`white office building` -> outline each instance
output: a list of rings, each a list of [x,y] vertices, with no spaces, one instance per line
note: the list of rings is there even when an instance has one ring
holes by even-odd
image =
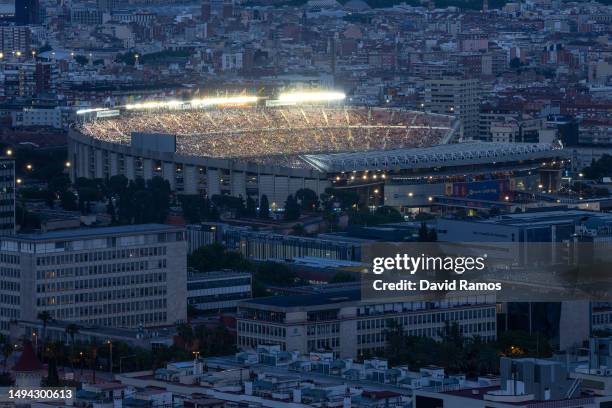
[[[261,345],[279,345],[282,350],[304,353],[323,350],[333,352],[341,358],[360,358],[382,354],[386,348],[388,328],[399,327],[408,335],[429,337],[439,339],[447,324],[455,324],[464,337],[480,336],[484,341],[493,341],[496,337],[496,307],[494,295],[476,295],[453,298],[430,302],[418,301],[394,302],[381,300],[375,303],[361,302],[359,290],[344,290],[305,295],[259,298],[240,303],[237,316],[238,348],[245,350],[256,348]]]
[[[201,311],[208,312],[214,312],[235,309],[240,301],[250,299],[252,295],[251,288],[251,274],[243,272],[221,271],[189,273],[187,283],[187,292],[188,304]]]
[[[184,228],[158,224],[139,225],[69,230],[9,236],[0,239],[0,332],[8,333],[10,320],[37,320],[38,313],[48,311],[53,319],[90,325],[133,328],[167,325],[186,319],[186,244]]]

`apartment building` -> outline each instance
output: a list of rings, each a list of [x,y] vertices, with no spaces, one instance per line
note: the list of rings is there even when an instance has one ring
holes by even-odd
[[[2,281],[0,288],[0,332],[7,333],[10,320],[37,320],[38,313],[48,311],[54,319],[90,325],[132,328],[173,324],[186,318],[186,242],[184,228],[158,224],[139,225],[69,230],[11,236],[0,238],[0,274]]]
[[[479,139],[479,107],[481,90],[479,81],[476,79],[467,79],[451,77],[441,77],[443,78],[429,80],[425,81],[425,107],[427,111],[434,113],[456,116],[461,122],[461,137],[464,139]]]
[[[29,27],[25,26],[9,26],[0,26],[0,52],[4,54],[3,57],[8,57],[15,53],[19,53],[24,55],[29,54],[31,46],[31,32]]]
[[[11,235],[15,233],[15,171],[14,160],[5,158],[0,159],[0,235]]]

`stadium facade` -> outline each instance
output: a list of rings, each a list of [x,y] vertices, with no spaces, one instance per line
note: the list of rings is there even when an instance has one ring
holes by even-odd
[[[244,160],[205,157],[158,151],[103,141],[85,135],[72,129],[69,133],[69,156],[72,162],[72,178],[106,178],[121,174],[132,180],[139,178],[147,180],[159,175],[168,181],[173,191],[184,194],[198,194],[212,196],[218,194],[247,197],[247,196],[260,197],[265,194],[273,205],[283,206],[288,195],[302,188],[308,188],[320,194],[331,184],[325,174],[313,169],[294,168],[251,162]]]
[[[265,194],[274,207],[282,208],[288,195],[306,187],[320,194],[330,187],[356,190],[371,204],[386,204],[405,208],[432,205],[433,196],[459,196],[470,198],[499,199],[513,190],[531,192],[555,190],[558,183],[561,161],[566,159],[562,146],[552,144],[494,143],[453,143],[458,132],[458,123],[453,117],[396,109],[358,108],[285,107],[281,108],[240,108],[171,112],[94,112],[69,131],[69,153],[72,178],[107,178],[121,174],[129,179],[163,177],[176,193],[214,196],[218,194],[258,198]]]

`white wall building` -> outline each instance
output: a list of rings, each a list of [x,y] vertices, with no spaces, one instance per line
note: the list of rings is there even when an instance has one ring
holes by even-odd
[[[0,288],[0,332],[7,333],[10,321],[18,319],[35,321],[39,312],[48,311],[53,319],[91,325],[118,327],[158,326],[171,324],[186,319],[186,244],[184,228],[158,224],[139,225],[69,230],[11,236],[0,238],[0,274],[3,284]]]

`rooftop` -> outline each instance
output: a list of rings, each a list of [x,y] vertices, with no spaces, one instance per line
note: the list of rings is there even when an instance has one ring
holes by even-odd
[[[598,220],[612,222],[612,215],[605,213],[600,213],[584,210],[553,210],[551,211],[530,211],[522,213],[509,214],[505,214],[501,216],[487,219],[470,221],[479,223],[504,225],[511,226],[521,226],[526,225],[563,223],[574,222],[579,220],[584,221]]]
[[[13,367],[13,371],[18,372],[31,372],[40,371],[44,369],[43,365],[36,356],[32,345],[28,340],[24,344],[23,350],[19,358]]]
[[[310,295],[286,296],[277,296],[255,299],[243,302],[242,306],[255,305],[285,307],[308,307],[324,305],[330,305],[356,301],[360,300],[361,296],[360,290],[350,289],[352,290],[342,290],[334,292],[321,293]]]
[[[162,224],[140,224],[138,225],[132,225],[105,227],[83,228],[24,234],[19,234],[12,236],[8,236],[2,237],[3,240],[34,241],[42,241],[65,240],[78,239],[101,236],[131,235],[154,232],[173,231],[182,230],[180,227]]]

